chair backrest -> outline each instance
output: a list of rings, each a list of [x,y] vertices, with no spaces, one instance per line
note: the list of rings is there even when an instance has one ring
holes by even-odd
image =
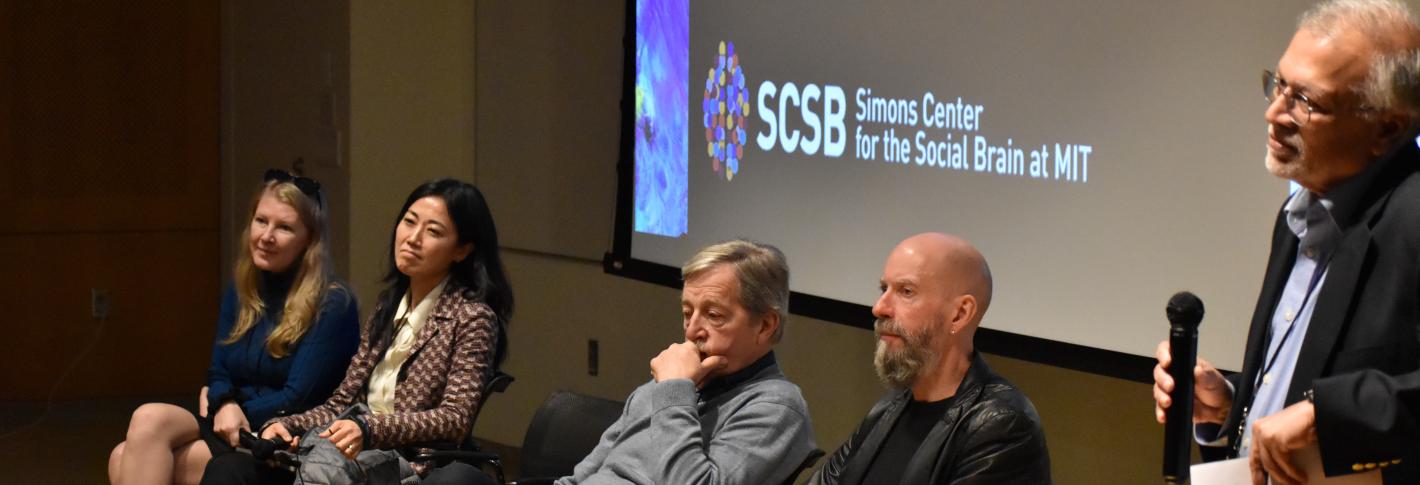
[[[474,437],[476,426],[480,415],[491,396],[496,393],[504,393],[510,385],[515,381],[515,377],[496,368],[493,373],[485,383],[477,405],[473,411],[469,431],[462,445],[462,449],[475,451],[479,449]]]
[[[479,416],[491,396],[496,393],[504,393],[511,383],[515,381],[515,377],[500,370],[494,370],[493,374],[485,383],[481,396],[472,416],[472,422],[476,424]]]
[[[785,485],[793,485],[800,474],[804,471],[809,469],[822,457],[826,454],[824,450],[820,449],[813,449],[808,455],[800,464],[798,468],[782,483]]]
[[[521,459],[521,475],[525,477],[558,477],[571,475],[574,467],[594,449],[604,431],[620,417],[623,407],[622,402],[579,394],[567,391],[556,391],[537,410],[530,423],[524,438]]]

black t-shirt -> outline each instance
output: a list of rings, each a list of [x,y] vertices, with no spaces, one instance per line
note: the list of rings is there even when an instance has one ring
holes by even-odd
[[[922,442],[942,417],[946,410],[956,398],[952,397],[934,402],[910,401],[893,426],[867,470],[862,483],[866,485],[898,485],[905,469]]]

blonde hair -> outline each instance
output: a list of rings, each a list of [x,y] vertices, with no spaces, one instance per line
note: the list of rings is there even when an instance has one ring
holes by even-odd
[[[252,198],[247,218],[248,223],[242,232],[239,255],[234,270],[235,287],[239,302],[238,316],[231,332],[222,343],[231,344],[243,337],[268,310],[259,293],[260,270],[253,265],[250,243],[250,222],[262,198],[268,194],[295,209],[301,222],[308,230],[309,240],[303,253],[299,258],[292,285],[288,292],[279,323],[266,339],[265,348],[275,358],[285,357],[314,322],[326,290],[343,291],[338,285],[329,284],[330,261],[326,242],[326,221],[323,209],[317,202],[291,183],[271,180]]]
[[[744,240],[732,240],[712,245],[700,250],[682,266],[682,279],[687,281],[719,265],[727,264],[732,267],[739,283],[739,303],[756,315],[764,315],[770,312],[778,313],[780,323],[773,337],[775,344],[781,340],[788,315],[789,290],[789,270],[785,255],[775,246]]]

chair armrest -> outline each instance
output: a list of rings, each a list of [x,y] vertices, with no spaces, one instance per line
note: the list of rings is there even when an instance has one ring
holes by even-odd
[[[533,477],[531,478],[522,478],[514,481],[510,481],[505,485],[550,485],[554,483],[557,478],[551,477]]]
[[[426,450],[414,456],[414,461],[443,461],[448,460],[459,461],[477,465],[481,463],[501,463],[501,459],[499,455],[495,453],[460,450]]]

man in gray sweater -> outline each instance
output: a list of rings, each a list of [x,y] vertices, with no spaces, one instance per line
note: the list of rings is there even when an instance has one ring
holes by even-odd
[[[672,344],[649,362],[654,379],[636,389],[629,397],[620,418],[604,432],[599,445],[574,469],[574,475],[559,479],[556,484],[771,484],[784,481],[816,446],[806,405],[798,387],[783,377],[771,349],[782,337],[789,295],[787,263],[781,251],[771,246],[736,239],[704,248],[683,265],[682,313],[685,341]]]

